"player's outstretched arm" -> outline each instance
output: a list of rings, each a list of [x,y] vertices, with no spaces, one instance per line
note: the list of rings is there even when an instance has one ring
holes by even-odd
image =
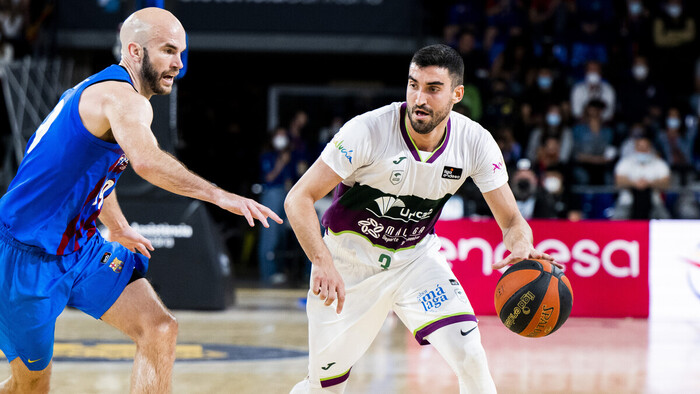
[[[554,258],[547,254],[539,251],[534,248],[532,230],[517,208],[517,204],[508,183],[483,195],[499,226],[503,233],[504,245],[512,253],[492,266],[496,270],[528,258],[543,259],[551,262],[560,268],[564,268],[561,264],[554,262]]]
[[[307,256],[314,266],[311,281],[311,288],[314,294],[319,296],[329,307],[337,298],[338,302],[336,310],[337,314],[342,311],[345,299],[345,291],[343,279],[335,268],[331,255],[324,242],[320,233],[318,219],[314,207],[314,203],[325,196],[343,180],[334,171],[319,158],[305,173],[289,192],[285,200],[284,207],[290,224],[299,242]]]
[[[113,190],[103,201],[103,205],[99,217],[100,221],[106,226],[109,231],[109,240],[115,242],[119,243],[131,251],[137,251],[149,258],[151,257],[149,251],[153,251],[154,248],[149,240],[134,230],[129,224],[122,212],[116,197],[116,191]]]
[[[118,84],[112,89],[113,95],[105,101],[104,110],[114,137],[128,157],[136,173],[149,182],[170,192],[212,203],[231,212],[245,217],[251,227],[258,219],[265,227],[269,226],[267,221],[268,217],[278,223],[283,223],[278,215],[265,206],[251,199],[224,191],[187,169],[182,163],[159,147],[157,141],[150,128],[153,117],[152,107],[146,98],[136,93],[127,84]]]

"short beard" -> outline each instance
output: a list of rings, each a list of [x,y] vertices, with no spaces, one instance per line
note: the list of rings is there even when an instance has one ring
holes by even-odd
[[[160,86],[159,82],[161,77],[155,69],[150,61],[147,49],[144,47],[143,49],[144,53],[142,65],[141,72],[142,81],[148,86],[153,94],[162,95],[168,93],[164,88]]]
[[[450,108],[446,111],[442,112],[435,112],[433,109],[432,116],[432,120],[426,123],[420,123],[413,118],[415,106],[408,109],[408,117],[412,127],[418,134],[424,135],[428,134],[434,130],[437,125],[445,119],[445,117],[449,115]]]

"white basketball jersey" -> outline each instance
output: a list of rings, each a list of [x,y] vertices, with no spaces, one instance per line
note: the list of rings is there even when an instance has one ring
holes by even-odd
[[[323,216],[322,223],[327,230],[326,242],[338,242],[340,246],[357,254],[358,259],[370,265],[386,268],[398,266],[416,259],[429,248],[440,247],[439,241],[434,232],[434,226],[445,203],[461,186],[467,177],[471,177],[482,193],[493,190],[505,184],[508,178],[501,152],[491,134],[477,123],[458,113],[451,111],[444,139],[432,154],[421,157],[406,128],[406,103],[393,103],[386,106],[355,117],[343,126],[321,153],[321,159],[344,180],[335,190],[333,202]]]

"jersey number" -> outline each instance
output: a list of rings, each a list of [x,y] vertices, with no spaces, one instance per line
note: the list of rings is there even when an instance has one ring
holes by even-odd
[[[383,269],[387,270],[391,262],[391,257],[385,254],[381,254],[378,261],[383,264],[380,265]]]
[[[52,124],[55,120],[65,104],[65,100],[61,100],[47,117],[44,121],[39,127],[35,133],[35,135],[31,145],[27,150],[27,153],[30,153],[36,146],[46,133]]]

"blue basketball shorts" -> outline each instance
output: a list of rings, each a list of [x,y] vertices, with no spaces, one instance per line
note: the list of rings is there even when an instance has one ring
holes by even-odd
[[[19,357],[31,371],[40,371],[47,367],[53,355],[55,321],[66,306],[74,307],[98,319],[111,307],[123,291],[135,270],[145,276],[148,266],[148,258],[130,251],[116,242],[108,242],[97,233],[78,251],[62,256],[47,254],[44,250],[16,241],[4,226],[0,224],[0,348],[9,362]]]

